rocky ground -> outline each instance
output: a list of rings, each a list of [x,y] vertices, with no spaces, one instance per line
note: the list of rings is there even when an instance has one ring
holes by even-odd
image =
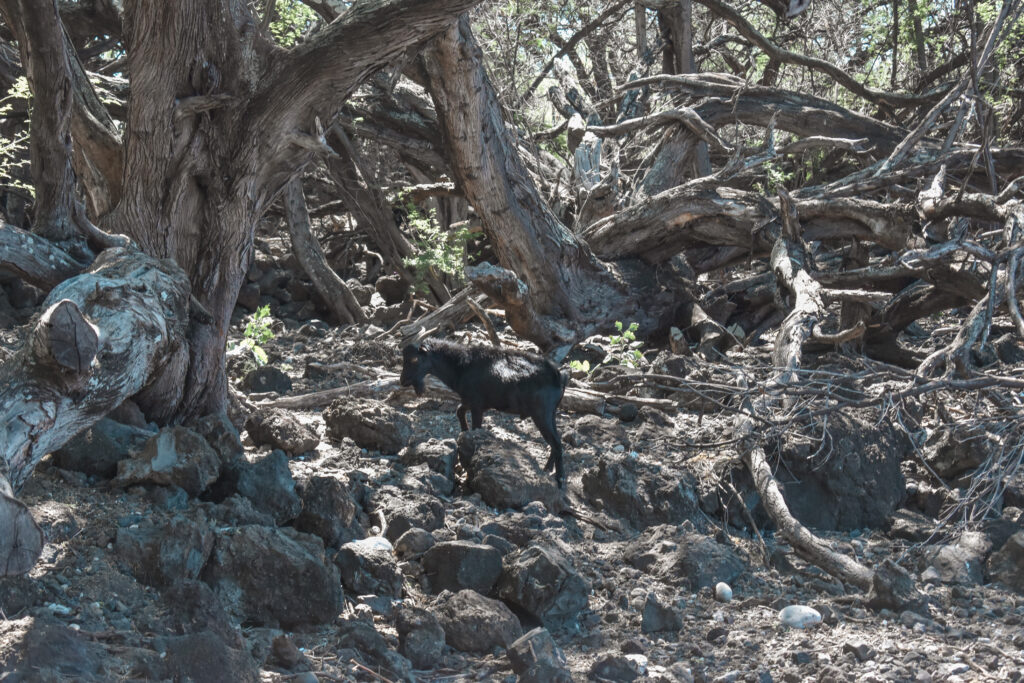
[[[481,430],[460,435],[451,397],[435,391],[419,397],[394,385],[400,356],[389,327],[410,312],[389,284],[373,288],[365,265],[353,287],[374,317],[373,325],[339,329],[323,324],[310,286],[292,275],[284,247],[264,241],[238,310],[237,342],[248,310],[270,301],[276,336],[263,345],[270,363],[257,370],[247,349],[233,355],[229,369],[239,397],[232,418],[166,428],[147,423],[130,402],[43,462],[20,495],[46,532],[45,553],[31,575],[0,580],[0,669],[3,680],[390,681],[494,680],[833,681],[1019,681],[1024,673],[1024,467],[1004,481],[988,521],[967,526],[937,520],[996,451],[1007,450],[997,434],[963,434],[955,424],[900,431],[866,409],[831,419],[826,454],[799,429],[778,439],[790,508],[835,548],[871,566],[890,558],[913,574],[924,598],[899,612],[870,605],[863,594],[802,561],[772,533],[730,437],[731,415],[684,402],[679,410],[664,409],[672,394],[635,391],[637,403],[617,416],[560,413],[569,478],[564,498],[540,469],[548,450],[531,422],[489,412]],[[9,280],[0,304],[3,348],[14,349],[38,296]],[[709,364],[656,349],[648,353],[652,373],[713,380]],[[614,364],[592,375],[595,386],[637,386],[635,371]],[[779,611],[794,604],[814,608],[821,621],[803,629],[782,622]],[[347,385],[349,395],[295,404],[282,400]],[[484,338],[469,325],[456,335]]]

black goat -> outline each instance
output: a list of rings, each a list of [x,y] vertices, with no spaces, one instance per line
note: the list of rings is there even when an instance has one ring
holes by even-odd
[[[563,450],[555,421],[557,407],[562,398],[569,379],[568,373],[561,373],[553,363],[538,355],[483,346],[467,347],[447,340],[425,339],[419,345],[409,344],[403,350],[403,368],[400,380],[402,386],[413,386],[418,394],[423,394],[425,376],[431,373],[458,394],[462,402],[456,412],[463,431],[467,430],[466,409],[471,412],[473,429],[481,428],[484,410],[491,409],[531,418],[550,447],[550,456],[543,469],[549,472],[553,466],[558,486],[564,486]]]

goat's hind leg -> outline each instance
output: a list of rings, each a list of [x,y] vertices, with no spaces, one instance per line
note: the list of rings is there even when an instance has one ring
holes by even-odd
[[[555,422],[555,414],[538,419],[535,415],[532,419],[545,441],[550,447],[550,456],[542,469],[548,473],[554,468],[555,478],[560,488],[564,486],[563,450],[560,437]]]
[[[461,403],[456,410],[456,414],[460,424],[462,431],[468,431],[468,426],[466,418],[466,411],[467,409],[465,403]]]

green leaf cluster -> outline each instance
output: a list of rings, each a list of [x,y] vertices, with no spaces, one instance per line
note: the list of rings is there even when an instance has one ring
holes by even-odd
[[[270,31],[276,42],[285,47],[290,47],[296,44],[300,38],[311,29],[318,19],[317,14],[305,4],[296,0],[277,0],[274,10],[274,17],[269,26]]]
[[[449,275],[460,285],[465,280],[464,267],[468,241],[473,237],[468,227],[447,231],[441,228],[433,211],[423,213],[410,203],[407,207],[409,225],[413,233],[413,242],[416,252],[414,256],[405,259],[404,264],[412,270],[416,280],[417,289],[424,292],[428,279]]]
[[[232,348],[232,351],[241,352],[248,350],[251,354],[257,366],[264,366],[268,361],[268,357],[262,345],[274,337],[272,327],[274,320],[270,314],[270,308],[268,304],[260,307],[250,316],[244,331],[242,340]]]
[[[30,132],[28,123],[30,116],[26,118],[25,129],[9,138],[0,134],[0,178],[8,187],[15,189],[34,199],[34,187],[19,180],[17,171],[28,167],[29,163],[28,154],[28,147]],[[15,101],[20,100],[31,102],[31,94],[26,77],[22,76],[15,80],[5,96],[0,99],[0,118],[6,118],[11,115]]]

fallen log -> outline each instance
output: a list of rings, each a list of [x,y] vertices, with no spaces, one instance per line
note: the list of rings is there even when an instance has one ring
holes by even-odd
[[[806,269],[799,224],[788,194],[780,189],[782,229],[772,254],[772,265],[781,285],[793,293],[793,306],[777,336],[772,361],[779,370],[765,385],[772,391],[754,404],[749,399],[744,402],[745,410],[737,417],[735,433],[741,441],[742,458],[751,473],[765,509],[781,534],[800,556],[834,576],[865,591],[871,588],[874,574],[870,569],[847,557],[828,548],[792,515],[769,465],[762,445],[755,437],[754,417],[767,415],[780,399],[785,404],[793,399],[786,396],[786,389],[798,383],[803,344],[812,338],[813,331],[824,311],[819,284],[812,279]]]
[[[19,574],[31,568],[42,550],[25,507],[14,498],[42,457],[58,448],[145,387],[148,381],[182,346],[189,321],[189,282],[182,270],[169,261],[160,261],[134,251],[116,248],[104,251],[87,271],[54,287],[44,303],[44,311],[21,349],[0,366],[0,424],[6,425],[0,436],[0,531],[0,571]]]

